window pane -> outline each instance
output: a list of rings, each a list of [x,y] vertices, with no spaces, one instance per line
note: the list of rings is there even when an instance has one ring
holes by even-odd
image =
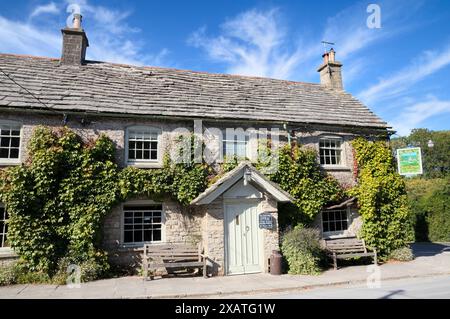
[[[131,231],[125,231],[124,236],[124,242],[133,242],[133,232]]]
[[[323,225],[323,230],[324,232],[328,232],[329,230],[329,226],[328,222],[324,222]]]
[[[13,149],[10,149],[10,153],[9,157],[12,158],[18,158],[19,156],[19,149],[15,148],[11,148]]]
[[[347,221],[345,220],[343,221],[342,222],[342,230],[347,230],[348,228]]]
[[[152,231],[150,230],[145,230],[144,233],[144,241],[152,241]]]
[[[133,160],[136,159],[135,156],[135,151],[133,150],[129,150],[128,154],[128,158]]]
[[[143,153],[141,150],[136,150],[136,159],[142,159]]]
[[[11,147],[17,147],[17,149],[20,145],[20,138],[13,137],[12,139],[11,137]]]
[[[329,231],[335,231],[336,230],[335,225],[335,224],[336,223],[332,222],[328,225],[330,226]]]
[[[143,159],[150,159],[150,151],[146,150],[143,152]]]
[[[154,230],[153,233],[153,241],[161,241],[161,230]]]
[[[161,217],[154,217],[153,219],[153,223],[161,223]]]
[[[7,148],[0,148],[0,158],[9,158],[9,152]]]
[[[129,141],[129,149],[135,149],[136,145],[136,142],[134,141]]]
[[[9,147],[10,145],[10,138],[8,137],[2,137],[0,140],[0,146],[3,147]]]
[[[143,240],[142,234],[142,230],[135,230],[134,233],[134,242],[142,242]]]
[[[151,151],[151,155],[150,159],[155,160],[157,160],[157,151]]]

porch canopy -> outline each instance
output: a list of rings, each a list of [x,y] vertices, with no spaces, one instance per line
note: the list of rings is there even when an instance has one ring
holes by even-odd
[[[202,205],[209,204],[228,190],[240,180],[244,180],[244,183],[252,184],[269,194],[278,202],[291,202],[295,199],[288,193],[281,189],[279,185],[271,181],[255,168],[254,168],[250,162],[245,161],[241,163],[235,168],[223,176],[191,202],[191,205]]]

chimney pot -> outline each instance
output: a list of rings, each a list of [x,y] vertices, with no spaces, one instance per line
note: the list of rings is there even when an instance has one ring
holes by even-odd
[[[331,48],[329,54],[329,61],[331,62],[335,62],[335,52],[333,48]]]
[[[76,29],[81,29],[81,26],[82,18],[81,14],[74,14],[73,23],[73,28]]]
[[[327,52],[322,55],[323,59],[323,63],[326,64],[328,64],[329,60],[329,53]]]

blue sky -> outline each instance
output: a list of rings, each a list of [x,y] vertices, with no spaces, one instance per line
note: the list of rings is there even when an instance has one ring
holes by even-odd
[[[333,41],[337,59],[342,62],[345,89],[361,100],[403,135],[413,128],[422,127],[437,130],[450,128],[450,0],[408,1],[404,0],[378,1],[228,1],[104,1],[82,0],[75,1],[39,0],[21,1],[0,1],[0,52],[59,57],[61,48],[61,29],[66,23],[68,5],[79,4],[84,19],[83,24],[90,42],[87,55],[89,59],[134,64],[160,66],[211,72],[262,76],[306,82],[319,82],[318,69],[323,51],[322,40]],[[366,10],[369,3],[378,4],[381,10],[381,28],[370,29],[365,22],[370,14]]]

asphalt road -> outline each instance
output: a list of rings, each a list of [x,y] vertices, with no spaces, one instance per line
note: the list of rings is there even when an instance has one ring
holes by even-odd
[[[285,299],[378,299],[386,298],[391,299],[425,299],[429,298],[444,299],[450,299],[450,276],[437,276],[439,277],[421,278],[414,278],[397,280],[383,281],[381,283],[380,288],[369,288],[364,284],[334,287],[318,288],[307,290],[301,290],[293,292],[272,293],[253,295],[234,296],[233,298],[262,298]]]

